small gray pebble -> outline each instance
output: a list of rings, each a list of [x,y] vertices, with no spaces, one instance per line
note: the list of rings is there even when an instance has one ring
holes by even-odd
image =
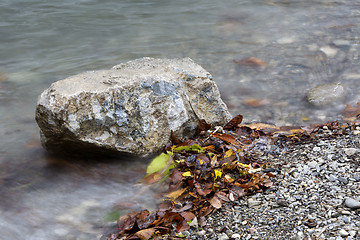
[[[345,237],[349,235],[349,234],[346,230],[342,229],[339,231],[339,234],[343,237]]]
[[[351,156],[357,153],[358,151],[358,149],[354,148],[345,148],[344,151],[347,156]]]
[[[348,183],[348,182],[347,178],[341,177],[338,178],[339,182],[346,184]]]
[[[219,240],[228,240],[229,238],[225,233],[221,233],[218,237]]]
[[[337,179],[335,175],[331,174],[328,176],[328,180],[332,182],[336,181]]]
[[[360,202],[356,200],[351,198],[347,198],[345,201],[345,206],[349,207],[350,208],[356,210],[354,209],[359,209],[360,207]]]

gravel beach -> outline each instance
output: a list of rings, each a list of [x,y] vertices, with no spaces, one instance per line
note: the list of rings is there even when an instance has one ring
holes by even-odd
[[[350,240],[360,238],[360,127],[359,123],[351,129],[344,129],[341,134],[336,133],[325,126],[316,133],[316,141],[287,146],[279,151],[257,151],[258,159],[268,159],[273,163],[274,185],[263,193],[245,197],[233,202],[228,202],[221,208],[207,216],[207,224],[203,227],[199,227],[194,221],[189,231],[184,232],[187,239],[218,239],[222,240],[231,239],[292,239],[296,240],[309,239]]]

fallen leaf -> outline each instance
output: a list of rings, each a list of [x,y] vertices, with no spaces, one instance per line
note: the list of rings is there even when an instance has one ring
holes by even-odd
[[[242,104],[249,107],[258,107],[266,105],[270,103],[271,102],[267,99],[258,99],[254,98],[252,99],[246,99],[242,101]]]
[[[172,142],[174,145],[178,145],[182,143],[182,141],[176,136],[175,135],[172,129],[171,132],[171,138]]]
[[[222,204],[221,202],[217,196],[215,196],[209,200],[209,202],[213,207],[217,209],[221,208]]]
[[[353,106],[352,106],[348,104],[347,104],[345,109],[343,110],[342,115],[346,117],[346,118],[357,117],[360,113],[360,102],[358,102],[357,105]]]
[[[199,130],[202,131],[206,131],[210,129],[211,129],[211,124],[209,124],[203,119],[199,119],[199,124],[198,122]]]
[[[188,171],[183,173],[182,174],[183,177],[188,177],[192,176],[192,175],[191,171]]]
[[[168,153],[162,153],[158,156],[154,158],[150,164],[148,165],[146,174],[149,175],[164,169],[166,167],[167,167],[169,161],[171,156],[174,155],[170,152],[166,152]]]
[[[239,114],[240,115],[238,115],[228,122],[223,128],[223,129],[227,130],[231,130],[237,127],[237,125],[241,123],[243,118],[243,116]]]
[[[151,174],[150,174],[146,176],[142,179],[142,182],[146,184],[152,184],[158,182],[162,179],[163,176],[160,174],[156,172]]]
[[[183,212],[180,213],[180,214],[187,222],[191,221],[196,217],[194,213],[187,211]]]
[[[190,229],[190,227],[186,220],[183,220],[183,221],[177,224],[176,229],[177,232],[183,232],[189,229]]]
[[[248,57],[250,58],[246,58],[238,60],[234,60],[234,64],[235,63],[239,65],[250,67],[266,67],[267,65],[263,60],[253,57]]]
[[[211,133],[212,136],[228,143],[233,144],[231,145],[236,145],[237,143],[236,139],[232,136],[228,134],[225,133],[223,134],[218,133],[214,132],[216,133]]]
[[[222,174],[222,171],[216,169],[214,170],[215,178],[221,178]]]
[[[240,127],[244,127],[242,126],[248,127],[255,130],[269,129],[273,129],[280,130],[280,128],[275,126],[276,125],[272,125],[264,123],[254,123],[250,124],[242,124],[238,126]]]
[[[146,228],[148,229],[144,229],[139,231],[135,233],[136,236],[142,240],[146,240],[150,239],[153,234],[156,230],[156,228]]]
[[[181,188],[183,189],[179,189],[167,194],[166,197],[170,199],[174,200],[181,196],[187,189],[188,188]]]

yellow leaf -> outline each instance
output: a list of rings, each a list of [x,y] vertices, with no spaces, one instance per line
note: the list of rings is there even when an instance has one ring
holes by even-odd
[[[225,154],[224,158],[225,158],[229,157],[233,155],[233,151],[234,150],[230,149],[229,150],[225,152]]]
[[[220,177],[221,179],[222,173],[222,172],[218,170],[215,169],[214,171],[215,175],[215,178]]]
[[[192,175],[190,171],[188,171],[183,173],[182,172],[182,176],[187,177],[193,176]]]

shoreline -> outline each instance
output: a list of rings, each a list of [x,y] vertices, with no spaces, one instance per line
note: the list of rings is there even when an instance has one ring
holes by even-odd
[[[186,233],[187,239],[291,239],[298,240],[313,239],[346,240],[360,239],[360,206],[351,208],[345,203],[346,199],[353,199],[360,205],[360,127],[358,124],[355,129],[329,139],[333,131],[325,128],[318,141],[295,145],[285,152],[275,155],[268,154],[264,157],[272,159],[278,171],[274,179],[274,186],[262,193],[244,197],[235,202],[229,203],[224,207],[209,215],[205,227],[192,228]]]
[[[304,139],[294,143],[287,142],[288,138],[283,138],[287,141],[278,144],[283,144],[282,150],[266,146],[272,151],[264,151],[263,147],[251,153],[256,158],[271,161],[273,186],[261,193],[241,197],[236,200],[225,202],[221,208],[215,210],[205,217],[205,224],[192,221],[189,228],[175,238],[175,231],[152,239],[223,239],[293,239],[297,240],[314,239],[329,239],[333,240],[350,239],[358,239],[360,227],[360,210],[356,207],[352,209],[343,204],[349,198],[360,204],[360,172],[359,168],[360,158],[360,122],[353,123],[346,126],[333,122],[321,126],[314,134],[313,139]],[[113,234],[111,239],[126,239],[124,238],[115,238]],[[297,138],[291,138],[294,142]]]

